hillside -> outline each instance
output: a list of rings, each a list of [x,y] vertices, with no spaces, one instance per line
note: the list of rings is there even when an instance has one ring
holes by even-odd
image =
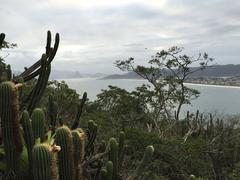
[[[201,71],[199,71],[193,74],[192,77],[197,77],[195,78],[202,77],[208,78],[219,77],[227,77],[240,76],[240,64],[236,65],[230,64],[226,65],[216,65],[209,67]],[[115,74],[107,76],[101,79],[138,79],[142,78],[140,76],[133,72],[127,72],[129,73],[121,74]]]

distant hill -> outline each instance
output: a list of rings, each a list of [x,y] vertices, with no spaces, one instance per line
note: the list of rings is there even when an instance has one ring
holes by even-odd
[[[139,79],[143,78],[141,77],[137,74],[134,72],[127,72],[129,73],[121,74],[114,74],[103,77],[102,79]]]
[[[227,65],[216,65],[208,67],[205,69],[201,71],[195,72],[195,73],[191,75],[192,78],[197,77],[195,78],[202,77],[206,78],[209,77],[227,77],[240,76],[240,64],[238,65],[229,64]],[[127,72],[129,73],[121,74],[115,74],[106,76],[101,79],[141,79],[141,77],[137,74],[133,72]]]
[[[89,74],[82,74],[78,71],[68,71],[56,70],[52,70],[50,77],[50,79],[61,79],[76,78],[100,78],[106,76],[106,74],[99,73]]]

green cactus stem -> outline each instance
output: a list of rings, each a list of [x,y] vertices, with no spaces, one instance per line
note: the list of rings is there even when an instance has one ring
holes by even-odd
[[[110,160],[113,164],[113,180],[118,179],[118,144],[115,138],[110,138],[109,143],[109,162]]]
[[[32,126],[34,138],[35,141],[38,138],[40,138],[42,142],[45,138],[45,115],[42,109],[38,108],[37,108],[35,109],[34,110],[32,116]]]
[[[75,175],[75,171],[73,155],[73,145],[72,136],[71,132],[69,128],[65,126],[64,126],[62,127],[61,127],[56,130],[55,143],[59,146],[61,147],[61,151],[58,154],[59,175],[59,180],[74,180]]]
[[[18,101],[18,93],[16,88],[15,87],[14,83],[10,82],[4,82],[0,84],[0,113],[1,125],[2,135],[5,153],[6,153],[7,175],[12,174],[16,176],[18,175],[19,165],[19,159],[23,148],[21,140],[20,131],[19,120],[18,116],[19,112]]]
[[[145,150],[144,156],[143,157],[139,165],[136,170],[136,177],[137,177],[141,176],[144,171],[149,164],[149,162],[150,162],[153,155],[154,150],[153,146],[147,146]]]
[[[85,148],[87,154],[90,154],[93,150],[94,146],[94,142],[96,138],[97,132],[97,124],[93,122],[95,121],[91,120],[89,122],[88,120],[88,125],[87,134],[88,140],[87,144]]]
[[[106,168],[107,172],[106,180],[114,180],[113,177],[113,165],[112,161],[108,161],[106,164]]]
[[[79,124],[80,124],[80,120],[82,113],[84,105],[87,99],[87,94],[88,93],[84,92],[80,105],[78,105],[76,117],[74,122],[71,128],[71,129],[75,129],[78,128]]]
[[[26,146],[28,151],[29,167],[29,176],[32,177],[32,168],[31,170],[32,166],[32,149],[34,145],[34,139],[32,127],[30,120],[29,115],[27,111],[24,111],[22,114],[21,120],[20,121],[23,128],[23,134]]]
[[[55,130],[56,123],[57,117],[57,106],[56,102],[54,102],[53,98],[50,94],[49,98],[48,109],[48,113],[50,118],[50,122],[51,128],[54,134]]]
[[[125,133],[122,131],[121,130],[119,137],[119,147],[118,154],[119,164],[118,162],[119,167],[119,171],[121,170],[122,166],[122,165],[124,158],[125,151],[126,149],[124,145],[125,137]]]
[[[58,33],[55,36],[55,43],[53,48],[48,46],[52,45],[51,44],[51,34],[49,30],[48,32],[46,50],[46,54],[48,59],[47,64],[47,66],[50,65],[50,64],[54,58],[58,49],[59,43],[60,41],[60,37]],[[21,74],[16,78],[18,78],[20,77],[24,79],[24,82],[28,81],[39,75],[41,72],[41,59],[38,61],[30,67],[28,68]]]
[[[54,152],[52,152],[51,148],[49,145],[43,144],[41,144],[34,147],[32,153],[32,158],[33,162],[32,166],[33,170],[33,180],[58,180],[58,172],[56,156]]]
[[[40,100],[42,93],[46,86],[45,85],[48,80],[49,74],[51,72],[48,72],[47,59],[47,58],[46,54],[43,54],[41,60],[41,69],[38,80],[36,85],[30,94],[29,103],[28,108],[27,108],[30,115],[31,115],[33,110],[37,104]]]
[[[74,166],[76,170],[75,175],[75,179],[78,180],[80,179],[82,173],[81,162],[83,161],[84,155],[85,142],[84,135],[83,133],[79,133],[79,131],[75,130],[73,131],[72,132],[73,146],[74,154],[73,152],[74,160]]]
[[[100,180],[107,180],[107,170],[105,169],[101,169],[100,174]]]
[[[5,34],[3,33],[1,33],[0,36],[0,50],[1,48],[5,38]]]

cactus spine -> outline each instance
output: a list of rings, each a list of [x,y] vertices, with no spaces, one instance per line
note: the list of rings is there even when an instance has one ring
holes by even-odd
[[[79,131],[75,130],[73,132],[72,130],[73,145],[74,155],[73,153],[74,157],[74,166],[76,170],[75,175],[75,179],[78,180],[80,179],[80,176],[82,173],[81,165],[80,165],[83,160],[84,156],[84,149],[85,145],[84,140],[84,135],[83,133],[79,133]]]
[[[59,146],[61,147],[61,151],[58,154],[59,173],[59,180],[74,180],[75,175],[73,155],[73,145],[72,136],[71,132],[69,128],[65,126],[61,127],[56,130],[55,143]]]
[[[45,116],[43,110],[39,108],[35,108],[37,109],[34,109],[32,116],[32,126],[34,138],[35,141],[38,138],[40,138],[42,142],[43,141],[45,137]]]
[[[51,147],[49,145],[43,144],[42,144],[35,146],[33,149],[32,155],[33,161],[33,179],[36,180],[58,180],[58,176],[57,161],[54,152],[51,151]]]
[[[18,99],[17,90],[12,82],[3,82],[0,86],[0,113],[1,123],[2,133],[4,148],[6,155],[7,173],[9,176],[9,173],[15,175],[13,176],[18,176],[19,162],[20,152],[21,154],[22,148],[22,143],[20,138],[20,134],[19,130],[20,130],[19,124],[18,113]]]

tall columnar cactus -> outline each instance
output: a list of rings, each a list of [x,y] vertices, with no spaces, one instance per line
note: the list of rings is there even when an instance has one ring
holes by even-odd
[[[106,164],[106,168],[107,172],[106,180],[113,180],[113,165],[112,161],[108,161]]]
[[[38,138],[40,138],[42,142],[45,138],[45,131],[46,133],[45,126],[45,115],[42,109],[38,108],[34,109],[33,113],[31,119],[32,117],[32,126],[34,138],[35,141]]]
[[[26,146],[29,152],[31,152],[34,145],[34,137],[32,128],[32,124],[31,124],[29,115],[27,111],[25,110],[22,114],[22,116],[20,122],[23,128],[24,135],[24,139],[26,144]]]
[[[48,112],[50,119],[50,123],[52,131],[55,132],[55,129],[57,117],[57,105],[52,96],[50,94],[49,98],[48,107]]]
[[[78,180],[79,180],[82,173],[81,162],[83,161],[84,155],[85,142],[84,133],[80,133],[79,131],[76,130],[72,131],[73,145],[74,154],[73,152],[74,160],[74,166],[76,171],[75,172],[75,179]]]
[[[5,34],[3,33],[1,33],[0,36],[0,50],[1,48],[1,47],[3,43],[5,38]]]
[[[100,174],[100,180],[107,180],[107,170],[105,169],[101,169]]]
[[[91,154],[89,153],[93,152],[94,148],[93,150],[94,146],[94,142],[96,138],[97,132],[97,125],[93,120],[89,120],[91,121],[88,121],[88,126],[87,133],[88,141],[85,149],[86,149],[87,154]]]
[[[33,171],[33,180],[58,180],[58,170],[56,156],[54,152],[52,152],[51,148],[49,145],[45,144],[41,144],[34,147],[32,153],[33,167],[32,165]]]
[[[4,149],[6,154],[7,174],[12,174],[16,176],[18,175],[19,165],[20,154],[22,150],[22,144],[20,136],[20,130],[18,114],[18,94],[17,90],[15,86],[12,82],[4,82],[0,84],[0,112],[1,126]]]
[[[47,55],[45,54],[43,54],[41,58],[41,67],[39,77],[36,85],[31,93],[29,97],[29,101],[28,108],[27,108],[30,115],[31,115],[33,110],[37,104],[40,100],[42,93],[46,87],[46,82],[48,81],[49,75],[47,62]]]
[[[32,174],[32,149],[34,145],[34,139],[32,127],[30,120],[29,115],[27,111],[24,111],[22,114],[21,120],[20,120],[23,130],[23,134],[25,142],[28,152],[29,168],[29,175],[31,178]]]
[[[64,126],[62,127],[61,127],[56,130],[55,143],[59,146],[61,147],[61,151],[58,154],[59,175],[59,180],[74,180],[75,174],[74,166],[73,151],[73,145],[72,136],[71,132],[69,128],[65,126]]]
[[[109,162],[110,160],[113,164],[113,179],[111,180],[117,180],[118,178],[118,144],[115,138],[111,138],[109,141]]]
[[[142,174],[150,162],[153,155],[154,150],[153,146],[147,146],[145,150],[144,156],[143,157],[139,165],[136,170],[135,177],[136,178],[142,175]]]
[[[78,127],[80,123],[80,119],[83,109],[83,107],[87,99],[87,94],[88,93],[84,92],[81,102],[78,106],[77,110],[77,114],[76,115],[75,120],[71,128],[71,129],[75,129],[78,128]]]
[[[125,140],[125,133],[122,131],[121,130],[119,137],[119,144],[118,157],[119,161],[118,166],[119,164],[119,172],[121,169],[124,158],[125,150],[124,142]]]

